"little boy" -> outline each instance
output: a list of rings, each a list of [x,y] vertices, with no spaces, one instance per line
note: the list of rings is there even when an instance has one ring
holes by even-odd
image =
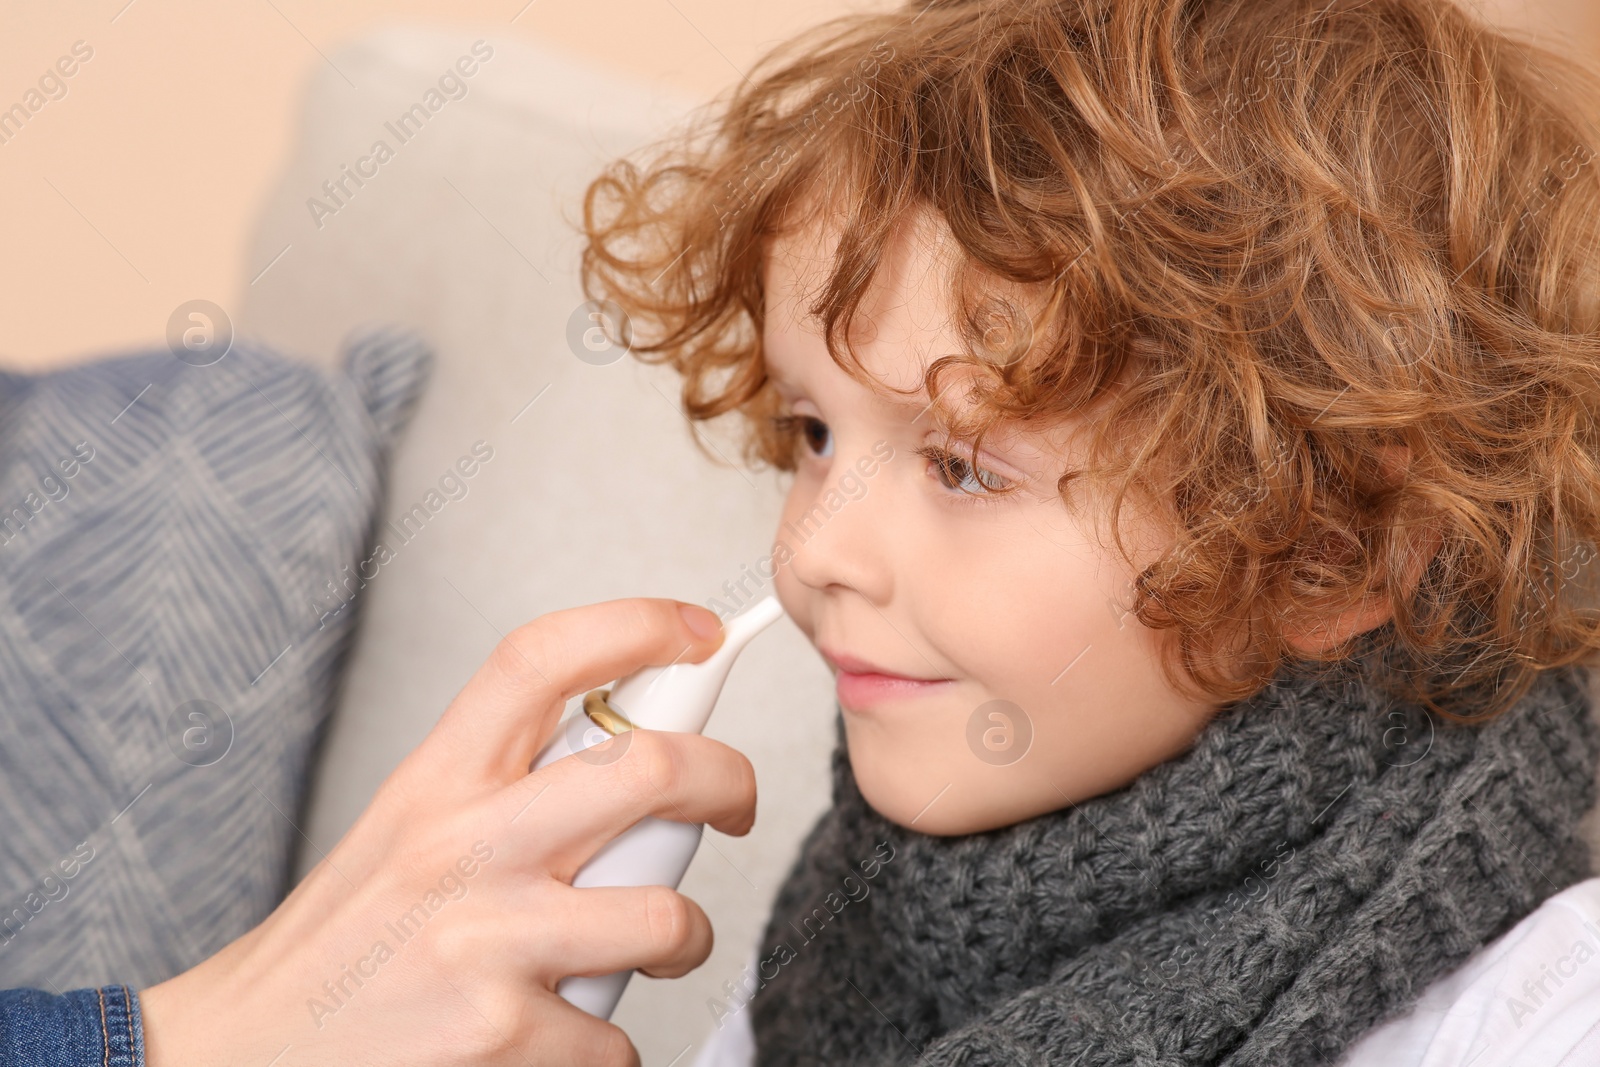
[[[634,351],[682,371],[689,417],[740,416],[750,458],[793,474],[775,556],[779,597],[838,675],[834,805],[811,833],[778,898],[755,964],[749,1016],[758,1063],[1332,1064],[1352,1043],[1590,869],[1577,821],[1593,806],[1600,739],[1589,716],[1588,671],[1600,642],[1587,564],[1600,523],[1600,189],[1592,162],[1600,136],[1568,103],[1588,92],[1578,72],[1496,35],[1445,0],[949,0],[841,20],[769,57],[705,125],[649,161],[617,164],[588,191],[585,284],[630,316]],[[818,507],[863,462],[876,473],[843,507]]]

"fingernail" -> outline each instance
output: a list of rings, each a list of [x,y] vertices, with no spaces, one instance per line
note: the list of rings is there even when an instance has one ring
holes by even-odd
[[[698,637],[704,640],[712,640],[721,636],[722,626],[720,619],[713,613],[696,605],[680,604],[679,611],[689,629]]]

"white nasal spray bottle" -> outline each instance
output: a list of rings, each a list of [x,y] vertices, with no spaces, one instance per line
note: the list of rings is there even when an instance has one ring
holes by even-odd
[[[743,612],[724,621],[724,641],[710,657],[698,663],[682,663],[644,668],[616,682],[610,690],[596,689],[586,695],[582,711],[568,718],[531,766],[534,771],[564,757],[581,752],[635,728],[698,733],[705,727],[735,658],[750,640],[784,614],[777,597],[769,595]],[[701,825],[647,816],[602,847],[574,876],[573,887],[664,885],[676,889],[696,852],[702,832]],[[627,970],[601,976],[567,976],[557,986],[556,992],[573,1005],[602,1019],[609,1019],[634,971]],[[606,761],[620,757],[623,743],[618,742],[616,755],[606,754]]]

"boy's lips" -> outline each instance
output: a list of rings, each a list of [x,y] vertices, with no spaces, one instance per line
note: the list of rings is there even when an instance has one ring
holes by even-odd
[[[819,650],[825,659],[836,671],[836,693],[840,703],[855,711],[888,701],[925,695],[953,683],[955,679],[918,677],[894,672],[862,659],[819,645]]]

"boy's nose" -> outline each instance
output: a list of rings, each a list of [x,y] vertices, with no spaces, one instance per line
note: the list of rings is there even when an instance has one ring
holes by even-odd
[[[862,483],[866,487],[852,496],[844,494],[836,476],[824,481],[815,495],[787,517],[774,539],[785,541],[794,555],[789,564],[795,579],[810,589],[825,591],[830,586],[849,588],[877,605],[887,602],[893,590],[893,542],[905,518],[896,519],[887,472],[879,472],[876,479]]]

